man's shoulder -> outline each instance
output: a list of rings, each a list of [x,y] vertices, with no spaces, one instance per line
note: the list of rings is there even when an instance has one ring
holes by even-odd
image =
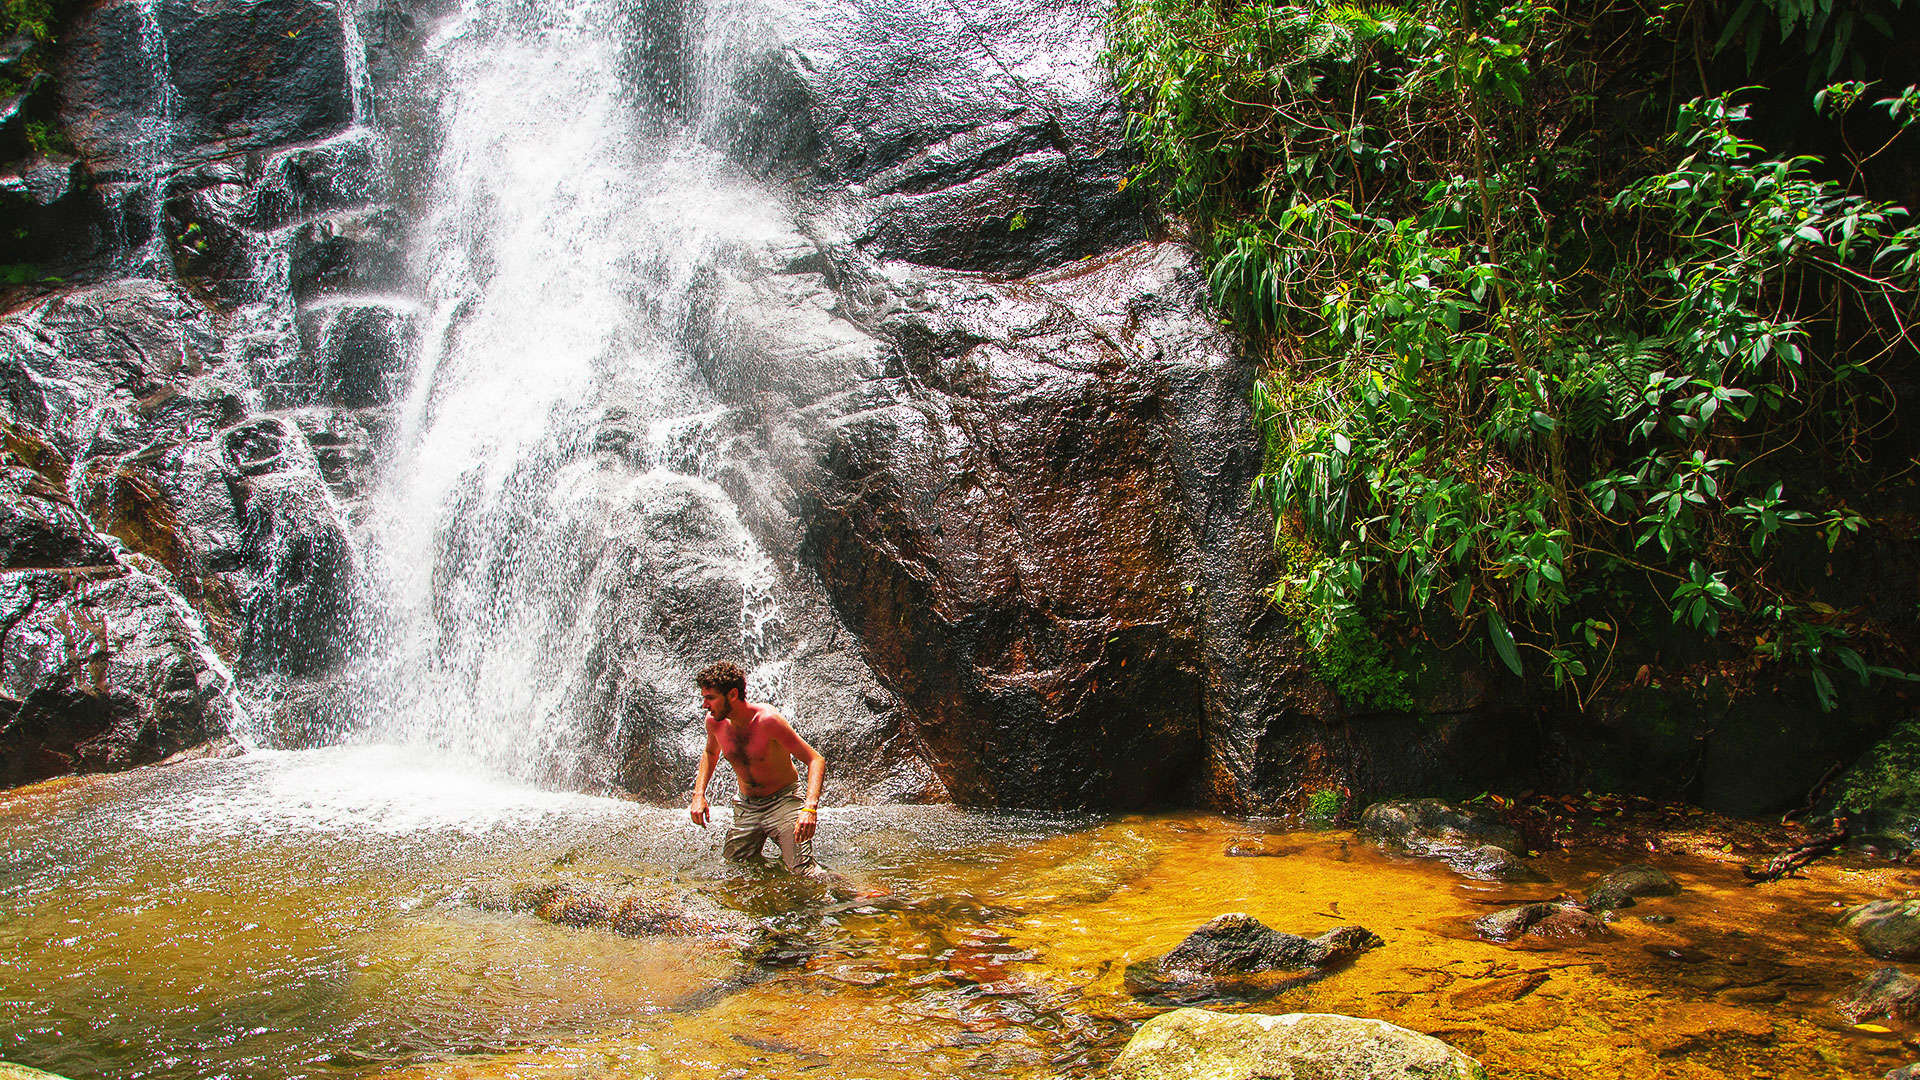
[[[784,716],[770,705],[764,704],[754,704],[757,722],[768,722],[787,727],[788,722]]]

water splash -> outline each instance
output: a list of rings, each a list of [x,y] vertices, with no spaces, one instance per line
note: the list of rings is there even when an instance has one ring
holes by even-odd
[[[775,569],[713,473],[717,433],[728,415],[701,375],[695,352],[701,300],[716,271],[795,232],[783,206],[701,139],[683,104],[713,97],[690,86],[670,31],[700,24],[697,11],[678,24],[624,0],[532,6],[507,0],[467,0],[424,44],[425,83],[446,87],[437,103],[439,145],[411,258],[427,312],[387,471],[368,516],[370,579],[359,602],[368,619],[359,659],[359,736],[441,746],[499,771],[554,784],[610,786],[630,725],[693,722],[691,676],[705,647],[739,651],[763,693],[782,693]],[[732,579],[738,606],[732,642],[699,635],[718,579]]]

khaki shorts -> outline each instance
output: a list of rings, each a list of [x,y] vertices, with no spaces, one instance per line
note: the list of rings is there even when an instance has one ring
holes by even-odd
[[[796,845],[794,835],[804,801],[797,795],[797,782],[767,797],[752,799],[735,798],[732,803],[733,818],[723,844],[723,852],[728,861],[747,862],[761,859],[765,840],[772,838],[778,844],[783,861],[790,871],[811,872],[815,867],[811,839]]]

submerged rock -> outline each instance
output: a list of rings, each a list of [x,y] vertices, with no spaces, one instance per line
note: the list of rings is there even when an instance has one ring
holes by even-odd
[[[479,891],[469,895],[469,900],[483,910],[500,910],[527,914],[556,925],[584,928],[599,927],[627,937],[670,935],[741,939],[752,930],[752,921],[742,914],[718,906],[695,894],[677,896],[667,892],[601,891],[565,882],[527,883],[503,891]]]
[[[1192,1008],[1173,1011],[1150,1020],[1135,1033],[1112,1066],[1114,1080],[1270,1080],[1282,1077],[1318,1080],[1484,1080],[1486,1072],[1478,1062],[1434,1038],[1381,1021],[1328,1014],[1227,1014]]]
[[[1635,906],[1638,899],[1676,895],[1681,891],[1681,886],[1669,873],[1647,864],[1631,864],[1617,869],[1603,877],[1588,893],[1586,906],[1595,911],[1619,910]]]
[[[1920,901],[1883,900],[1859,905],[1844,912],[1839,919],[1840,926],[1851,931],[1857,941],[1866,952],[1878,958],[1897,960],[1920,960]]]
[[[1912,1020],[1920,1016],[1920,980],[1893,967],[1884,967],[1867,976],[1848,996],[1835,1002],[1835,1009],[1847,1022],[1855,1024],[1874,1019]]]
[[[1242,997],[1263,996],[1302,981],[1298,973],[1318,975],[1385,943],[1377,935],[1359,926],[1341,926],[1312,939],[1273,930],[1247,914],[1229,913],[1208,921],[1162,958],[1129,966],[1126,983],[1135,994],[1192,998],[1217,994]]]
[[[1562,901],[1545,901],[1516,906],[1474,920],[1472,925],[1478,935],[1490,941],[1508,942],[1524,936],[1561,939],[1589,939],[1607,936],[1610,932],[1601,916],[1577,903]]]

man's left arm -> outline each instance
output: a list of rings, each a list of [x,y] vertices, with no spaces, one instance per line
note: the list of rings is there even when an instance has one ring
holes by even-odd
[[[824,757],[813,748],[782,718],[778,737],[780,742],[791,755],[804,761],[808,770],[808,788],[796,830],[796,842],[803,842],[813,837],[817,823],[817,813],[823,787],[826,763]]]

